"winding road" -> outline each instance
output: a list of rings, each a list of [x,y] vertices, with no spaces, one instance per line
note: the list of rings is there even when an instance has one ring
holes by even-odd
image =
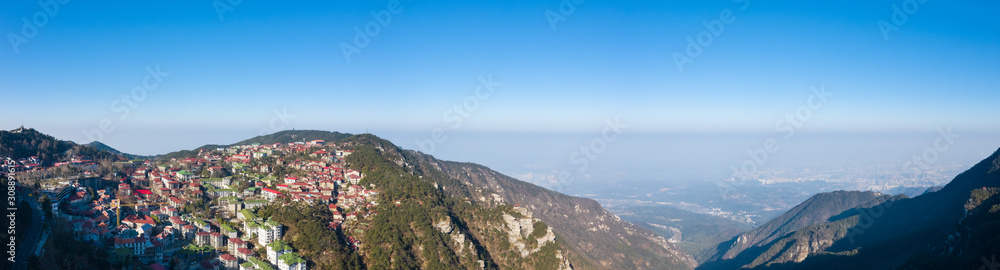
[[[35,249],[42,230],[42,219],[43,214],[40,207],[33,197],[28,196],[27,198],[21,197],[26,201],[27,201],[32,209],[32,221],[27,233],[21,241],[18,247],[13,268],[15,270],[27,270],[27,260]]]

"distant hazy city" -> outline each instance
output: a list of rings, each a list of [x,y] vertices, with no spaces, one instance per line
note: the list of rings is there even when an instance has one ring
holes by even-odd
[[[888,194],[905,194],[911,197],[919,195],[931,188],[943,186],[971,165],[954,163],[946,164],[931,164],[916,170],[908,170],[899,163],[867,164],[863,166],[837,166],[827,165],[811,167],[797,166],[771,170],[762,170],[753,175],[747,175],[710,182],[687,185],[665,186],[648,189],[636,189],[630,192],[612,193],[580,193],[575,195],[596,199],[614,212],[624,206],[643,206],[666,205],[694,212],[727,218],[753,226],[787,210],[815,193],[843,190],[872,191]],[[513,174],[519,180],[550,187],[557,175],[533,173]],[[709,185],[713,185],[717,188],[713,191]]]

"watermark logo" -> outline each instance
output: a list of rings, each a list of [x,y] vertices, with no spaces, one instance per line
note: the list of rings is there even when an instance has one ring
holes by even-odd
[[[913,15],[919,10],[921,6],[925,4],[928,0],[905,0],[902,4],[902,8],[898,5],[894,4],[891,7],[893,11],[888,21],[884,20],[880,20],[876,23],[885,41],[889,41],[889,33],[897,31],[909,20],[909,16]]]
[[[261,136],[271,134],[283,130],[287,129],[290,124],[292,120],[296,118],[296,115],[292,114],[287,111],[287,107],[283,107],[280,111],[276,108],[272,109],[273,114],[268,121],[268,125],[266,127],[259,130],[258,135]]]
[[[70,0],[50,0],[46,1],[39,1],[38,3],[42,10],[33,14],[30,20],[26,17],[21,17],[22,25],[20,33],[10,32],[7,35],[9,41],[15,53],[19,53],[21,45],[29,43],[29,41],[37,35],[39,30],[47,25],[51,18],[55,17],[59,13],[61,6],[70,2]]]
[[[145,69],[147,73],[141,81],[141,83],[133,87],[130,92],[121,95],[120,98],[116,99],[111,102],[111,111],[118,114],[117,120],[126,120],[131,114],[132,110],[136,109],[147,97],[149,92],[158,88],[163,80],[171,74],[160,70],[160,66],[156,64],[155,68],[148,65]],[[102,141],[105,134],[109,134],[115,130],[114,120],[108,117],[104,117],[98,123],[97,128],[82,130],[83,135],[90,141]]]
[[[503,83],[493,81],[493,76],[491,74],[485,77],[481,76],[478,78],[479,83],[475,88],[472,94],[463,99],[462,102],[455,103],[452,108],[446,109],[443,113],[442,118],[446,123],[450,123],[449,128],[455,130],[461,127],[465,120],[469,118],[476,111],[480,108],[481,102],[488,100],[496,90]],[[438,144],[446,142],[448,138],[444,128],[439,127],[431,130],[430,137],[422,140],[414,140],[418,147],[426,154],[433,154]]]
[[[1000,270],[1000,263],[998,263],[996,259],[996,255],[992,255],[989,259],[985,256],[981,257],[981,261],[985,264],[978,269],[980,270]]]
[[[726,26],[735,22],[736,18],[732,10],[727,8],[719,12],[718,18],[710,21],[706,20],[702,22],[705,29],[701,31],[693,37],[689,36],[686,38],[687,44],[683,54],[679,52],[673,52],[672,58],[680,74],[684,72],[684,66],[693,63],[695,59],[701,56],[705,48],[709,47],[713,44],[715,39],[722,35]],[[746,10],[750,4],[749,0],[733,0],[734,3],[741,4],[740,11]]]
[[[856,210],[859,215],[858,224],[850,229],[848,232],[847,237],[851,244],[854,244],[856,240],[855,237],[863,234],[873,225],[876,220],[885,214],[885,209],[889,208],[895,201],[890,200],[870,208],[857,208]]]
[[[608,144],[614,142],[627,126],[627,125],[621,123],[619,116],[614,119],[606,119],[605,123],[606,125],[602,131],[600,137],[595,137],[587,144],[581,145],[578,150],[573,152],[570,156],[571,164],[578,165],[578,171],[582,173],[586,172],[590,165],[590,163],[596,160],[599,154],[605,153]]]
[[[549,23],[552,30],[555,31],[557,30],[557,24],[565,21],[574,14],[578,6],[586,2],[586,0],[562,0],[557,9],[558,12],[548,9],[544,14],[546,18]]]
[[[16,226],[16,213],[17,209],[16,200],[16,190],[17,181],[14,175],[16,162],[8,156],[5,160],[5,164],[8,168],[7,171],[1,172],[4,176],[7,189],[7,199],[6,197],[8,214],[6,216],[9,221],[9,225],[7,229],[7,233],[9,236],[9,241],[6,252],[9,256],[7,260],[13,263],[16,257],[18,245],[17,244],[15,235],[18,228]]]
[[[374,18],[362,27],[354,27],[355,35],[353,43],[343,42],[340,43],[340,48],[348,64],[352,61],[352,57],[361,53],[363,49],[369,45],[373,38],[377,37],[381,32],[383,28],[385,28],[391,23],[393,16],[401,13],[403,9],[399,0],[390,0],[387,5],[386,9],[379,11],[371,11],[370,15]]]
[[[904,171],[912,171],[919,173],[921,167],[925,170],[929,168],[929,165],[937,162],[939,153],[949,150],[960,135],[952,133],[950,126],[946,129],[938,129],[939,136],[934,142],[932,146],[925,149],[922,155],[917,155],[913,156],[912,160],[904,162]],[[852,245],[855,241],[855,237],[862,234],[871,227],[875,220],[879,218],[884,214],[884,210],[892,205],[894,201],[888,201],[884,203],[868,209],[858,209],[859,215],[858,225],[850,229],[847,236]],[[919,168],[910,168],[916,164]]]
[[[940,154],[948,151],[955,142],[955,140],[961,137],[960,134],[953,133],[950,126],[946,128],[938,128],[938,136],[934,141],[932,145],[924,149],[921,154],[912,156],[910,160],[904,162],[903,167],[903,171],[918,174],[923,171],[929,170],[931,165],[937,162]]]
[[[242,4],[243,0],[216,0],[212,2],[214,10],[215,9],[220,21],[225,21],[225,13],[228,13],[234,11],[236,7]]]
[[[576,181],[575,174],[586,174],[590,167],[591,163],[597,160],[599,156],[606,152],[609,145],[617,140],[624,132],[628,125],[621,122],[621,117],[616,117],[613,119],[609,118],[605,119],[605,125],[600,134],[592,139],[587,143],[580,145],[577,150],[572,152],[569,156],[569,163],[576,166],[576,170],[562,170],[556,173],[555,182],[550,185],[550,188],[557,191],[562,191],[567,187]]]
[[[785,141],[792,139],[796,131],[804,126],[804,124],[812,118],[814,112],[822,108],[835,93],[827,91],[822,84],[818,87],[811,87],[811,94],[806,100],[806,104],[798,107],[794,112],[786,113],[784,118],[778,120],[775,124],[775,128],[776,132],[785,134],[781,137]],[[732,177],[739,175],[753,175],[757,173],[758,169],[768,161],[770,156],[778,152],[781,148],[780,144],[776,138],[769,138],[764,140],[761,147],[746,150],[748,158],[741,163],[739,169],[735,166],[731,166],[732,173]]]
[[[835,93],[827,90],[823,84],[818,87],[814,86],[810,87],[811,94],[805,99],[805,104],[800,106],[793,111],[785,114],[784,117],[776,121],[775,126],[775,132],[782,136],[764,139],[760,147],[745,150],[748,158],[741,162],[739,166],[734,165],[730,167],[732,172],[729,179],[724,180],[716,185],[723,194],[726,199],[732,194],[736,194],[735,186],[741,186],[745,184],[746,178],[755,176],[760,168],[764,166],[770,159],[775,154],[779,152],[781,148],[780,141],[787,141],[793,138],[797,130],[803,127],[805,123],[811,119],[815,112],[823,108],[824,106]]]

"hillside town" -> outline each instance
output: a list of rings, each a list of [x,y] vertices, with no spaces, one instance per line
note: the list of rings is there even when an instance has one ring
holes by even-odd
[[[344,159],[353,152],[321,140],[303,142],[241,145],[214,149],[200,149],[191,157],[151,160],[124,161],[123,171],[105,175],[90,172],[98,165],[87,157],[80,156],[56,163],[47,168],[35,157],[19,160],[13,169],[19,171],[38,171],[63,166],[73,166],[83,171],[79,177],[44,183],[43,193],[51,198],[54,218],[70,223],[76,239],[109,251],[111,263],[144,265],[151,269],[261,269],[306,270],[310,264],[288,241],[282,240],[289,227],[270,218],[261,218],[257,212],[262,206],[285,207],[291,205],[323,205],[332,213],[333,221],[326,227],[332,231],[353,231],[359,218],[378,214],[367,210],[376,207],[378,191],[374,185],[362,186],[363,173],[347,168]],[[361,237],[350,236],[347,244],[355,249],[363,245]]]

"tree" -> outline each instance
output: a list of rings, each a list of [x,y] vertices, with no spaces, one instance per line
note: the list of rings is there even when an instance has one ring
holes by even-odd
[[[240,190],[244,190],[250,187],[251,187],[251,185],[250,181],[249,181],[241,180],[243,181],[239,181],[237,187],[236,185],[236,189]]]
[[[40,200],[41,207],[47,219],[52,217],[52,212],[51,199],[46,195],[42,195],[42,196]]]

